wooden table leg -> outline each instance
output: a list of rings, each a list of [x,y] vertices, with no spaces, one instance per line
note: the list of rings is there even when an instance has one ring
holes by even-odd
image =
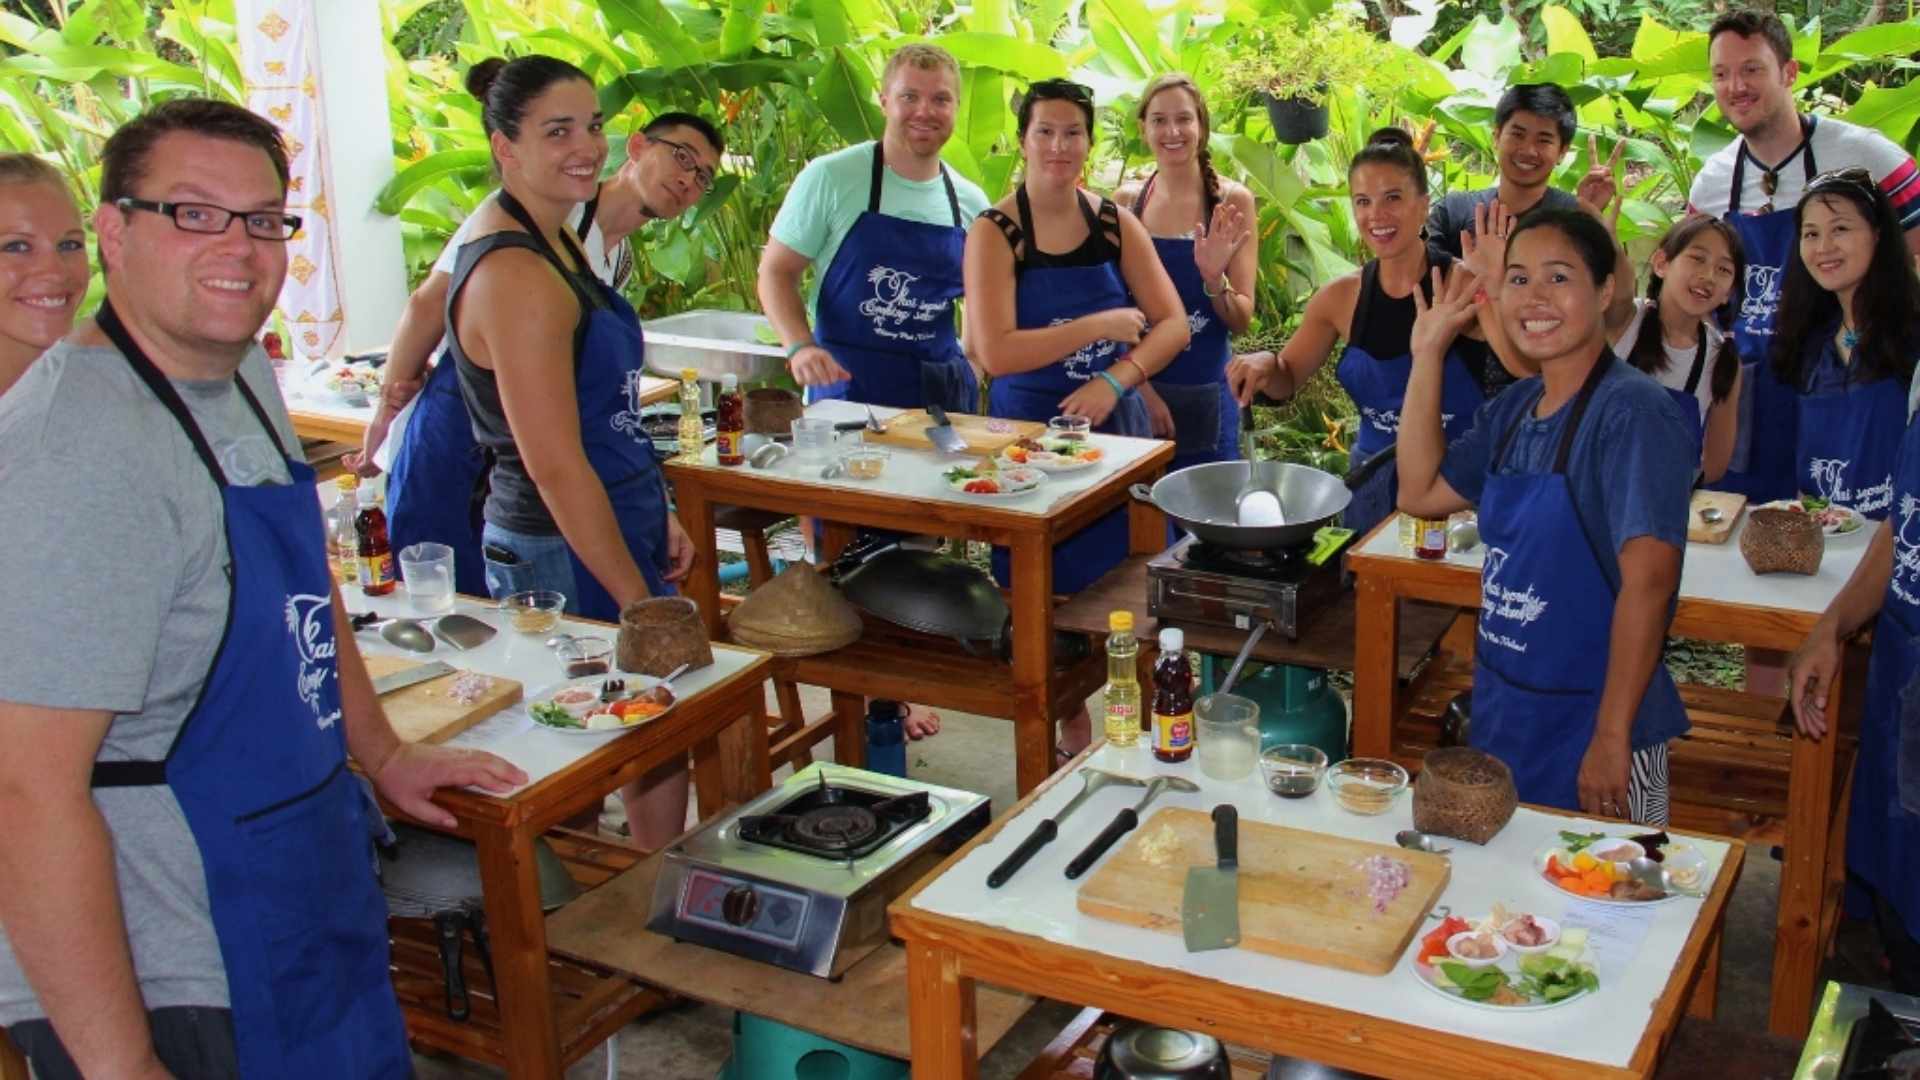
[[[700,609],[710,638],[722,639],[723,624],[719,602],[718,561],[713,507],[696,484],[683,481],[675,491],[675,510],[681,524],[688,534],[697,552],[695,564],[686,580],[681,583],[681,594],[694,600]]]
[[[847,523],[828,520],[822,522],[822,535],[818,554],[818,565],[822,567],[829,566],[854,540],[858,535],[858,527]]]
[[[1151,504],[1137,499],[1130,498],[1127,504],[1129,521],[1129,548],[1132,555],[1156,555],[1167,548],[1167,521],[1164,513]]]
[[[28,1066],[23,1056],[14,1046],[6,1034],[4,1029],[0,1029],[0,1080],[29,1080]]]
[[[509,1077],[546,1079],[562,1074],[559,1039],[549,980],[546,930],[535,870],[532,831],[525,826],[474,825],[483,890],[483,900],[494,963],[498,1006]]]
[[[1713,1020],[1717,1009],[1717,996],[1722,946],[1724,937],[1724,914],[1709,937],[1689,995],[1686,1011],[1689,1016],[1704,1020]]]
[[[835,689],[830,695],[834,717],[835,760],[840,764],[862,768],[866,765],[866,734],[865,723],[867,700],[864,696]]]
[[[1376,576],[1357,574],[1355,582],[1356,613],[1355,618],[1356,633],[1351,742],[1355,757],[1391,758],[1394,727],[1398,715],[1397,644],[1399,628],[1399,611],[1396,597],[1387,583]]]
[[[754,683],[722,705],[723,715],[734,718],[712,737],[696,743],[692,751],[696,799],[700,821],[709,820],[724,809],[743,803],[770,787],[770,776],[768,736],[759,716],[764,684]]]
[[[1824,738],[1815,741],[1796,731],[1792,745],[1784,853],[1780,887],[1768,1028],[1773,1034],[1803,1039],[1810,1023],[1824,948],[1820,933],[1829,860],[1829,827],[1836,785],[1837,730],[1830,730]],[[1841,678],[1831,682],[1827,706],[1828,716],[1841,716],[1847,679]]]
[[[973,981],[960,973],[957,955],[916,941],[906,942],[912,1075],[915,1080],[977,1080],[979,1073],[975,1015],[976,997]]]
[[[1015,701],[1014,730],[1017,793],[1022,797],[1036,788],[1054,771],[1053,719],[1050,712],[1052,565],[1052,547],[1045,535],[1028,533],[1016,536],[1011,546],[1012,675]]]

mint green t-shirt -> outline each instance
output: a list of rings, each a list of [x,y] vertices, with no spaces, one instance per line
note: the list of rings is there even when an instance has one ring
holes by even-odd
[[[869,141],[815,159],[806,165],[793,182],[771,228],[772,239],[811,259],[813,272],[806,299],[817,323],[819,284],[849,231],[869,204],[874,143]],[[926,181],[911,181],[888,168],[883,173],[881,211],[890,216],[931,224],[952,225],[953,219],[944,181],[938,176]],[[991,204],[981,189],[948,166],[960,207],[963,229]]]

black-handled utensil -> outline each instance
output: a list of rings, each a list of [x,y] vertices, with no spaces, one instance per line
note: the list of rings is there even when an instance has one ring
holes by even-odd
[[[1115,817],[1066,867],[1065,877],[1070,880],[1079,878],[1119,839],[1138,825],[1141,812],[1164,790],[1170,789],[1186,793],[1198,792],[1199,786],[1181,777],[1155,776],[1148,784],[1144,795],[1135,806],[1123,808]]]
[[[1084,786],[1058,813],[1039,822],[1032,833],[988,875],[987,883],[990,888],[998,888],[1006,883],[1040,850],[1058,836],[1059,825],[1096,791],[1105,786],[1114,785],[1141,787],[1147,785],[1145,780],[1120,775],[1094,768],[1085,768],[1079,773]]]
[[[1241,938],[1238,916],[1237,810],[1233,805],[1223,803],[1212,809],[1216,865],[1191,867],[1186,880],[1182,904],[1182,924],[1185,947],[1191,952],[1238,946]]]

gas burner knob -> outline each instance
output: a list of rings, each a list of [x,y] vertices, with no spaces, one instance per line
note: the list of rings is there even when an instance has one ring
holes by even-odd
[[[760,899],[757,893],[750,885],[738,884],[729,889],[722,899],[721,912],[724,919],[731,925],[744,927],[751,924],[759,911]]]

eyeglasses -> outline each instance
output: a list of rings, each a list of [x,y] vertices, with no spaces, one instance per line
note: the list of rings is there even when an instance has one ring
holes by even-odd
[[[1091,105],[1093,101],[1093,91],[1088,85],[1068,80],[1058,78],[1039,80],[1029,85],[1028,100],[1054,100],[1063,99],[1077,103]]]
[[[1865,196],[1870,203],[1878,192],[1870,170],[1856,166],[1820,173],[1807,185],[1807,194],[1811,194],[1823,189],[1842,187],[1852,188]]]
[[[169,216],[180,230],[204,234],[224,234],[236,218],[243,219],[245,231],[253,238],[276,242],[287,242],[298,232],[303,220],[300,216],[278,211],[236,211],[205,203],[168,202],[122,197],[112,203],[123,212],[138,210]]]
[[[693,174],[697,185],[703,194],[711,190],[715,180],[715,172],[701,164],[695,151],[690,147],[677,141],[657,136],[649,136],[652,140],[666,145],[670,150],[674,161],[682,170]]]

